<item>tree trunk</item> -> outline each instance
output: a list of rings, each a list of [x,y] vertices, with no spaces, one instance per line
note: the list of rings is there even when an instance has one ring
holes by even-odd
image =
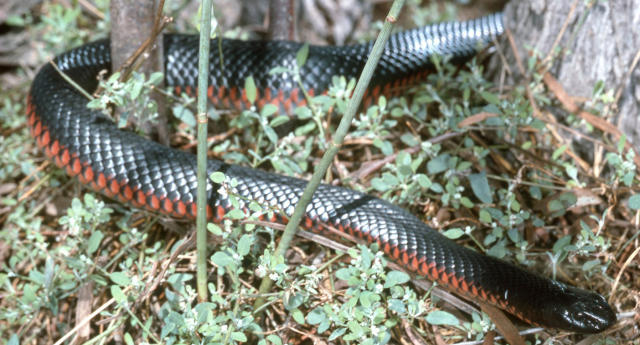
[[[606,90],[611,90],[614,100],[611,113],[604,112],[595,115],[604,117],[623,132],[636,148],[640,148],[640,70],[637,66],[637,61],[640,56],[640,0],[585,1],[581,0],[563,1],[541,0],[513,0],[505,8],[505,25],[510,31],[522,61],[526,67],[526,61],[535,51],[542,60],[553,51],[558,52],[548,71],[560,84],[567,94],[577,99],[584,98],[590,99],[598,82],[603,81]],[[515,81],[522,78],[515,61],[513,52],[506,37],[502,41],[502,48]],[[496,55],[493,62],[502,65]]]
[[[269,34],[269,39],[274,40],[288,40],[292,41],[295,40],[295,4],[294,0],[270,0],[269,13],[269,26],[268,30]]]
[[[122,0],[111,0],[110,11],[112,20],[111,43],[112,71],[116,71],[126,64],[128,60],[148,38],[152,36],[159,2],[155,0],[138,1]],[[168,133],[164,108],[164,96],[157,94],[152,94],[152,98],[156,101],[159,115],[155,129],[147,119],[131,119],[146,135],[156,132],[158,141],[168,144]],[[163,60],[163,48],[161,36],[160,35],[141,58],[142,62],[137,71],[149,76],[154,71],[163,71],[164,67]]]

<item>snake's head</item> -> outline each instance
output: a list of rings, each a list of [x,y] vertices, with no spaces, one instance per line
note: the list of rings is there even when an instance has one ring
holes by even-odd
[[[543,309],[543,317],[548,324],[552,324],[558,328],[580,333],[598,333],[603,331],[615,323],[617,320],[616,314],[603,296],[592,292],[573,287],[554,281],[563,292],[562,297],[557,299],[558,300],[549,307]]]

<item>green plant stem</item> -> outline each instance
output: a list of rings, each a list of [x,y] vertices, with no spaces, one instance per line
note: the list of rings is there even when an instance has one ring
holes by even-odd
[[[207,291],[207,254],[206,205],[207,201],[206,196],[207,176],[207,125],[208,119],[206,111],[209,68],[210,35],[211,27],[211,11],[212,7],[211,0],[202,0],[201,23],[199,47],[197,113],[197,205],[196,228],[197,274],[197,291],[200,303],[208,300]]]
[[[123,308],[138,325],[144,332],[143,334],[145,333],[155,341],[159,344],[162,344],[162,341],[156,337],[154,333],[130,310],[128,306],[122,305]]]
[[[274,254],[275,258],[283,256],[295,234],[301,220],[305,213],[305,211],[322,179],[336,154],[342,145],[352,121],[359,107],[363,97],[387,42],[391,31],[392,25],[396,20],[404,3],[404,0],[394,0],[391,8],[386,18],[383,27],[376,40],[355,88],[354,93],[350,99],[344,115],[334,136],[305,189],[285,229],[278,246]],[[268,293],[272,285],[272,281],[268,275],[262,279],[258,294]],[[254,310],[259,308],[264,302],[264,298],[258,298],[254,305]]]

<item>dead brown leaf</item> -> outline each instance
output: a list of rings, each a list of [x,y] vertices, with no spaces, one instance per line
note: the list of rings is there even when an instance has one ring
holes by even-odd
[[[549,89],[556,97],[567,111],[578,114],[577,115],[581,118],[596,128],[613,136],[614,140],[617,141],[622,137],[621,131],[615,126],[606,120],[588,112],[580,109],[573,100],[573,98],[566,92],[562,86],[551,74],[547,72],[543,75],[543,80]],[[636,166],[640,169],[640,156],[636,153],[634,160]],[[630,149],[634,149],[628,141],[625,144],[625,148]]]
[[[458,123],[458,128],[461,128],[473,125],[474,124],[481,122],[489,118],[496,117],[498,116],[498,114],[486,112],[481,112],[470,116],[466,118]]]
[[[93,299],[93,281],[88,281],[79,288],[78,293],[78,299],[76,307],[76,326],[79,326],[75,339],[75,343],[81,343],[90,338],[91,326],[88,321],[81,325],[81,324],[85,319],[90,317]]]
[[[487,314],[495,324],[500,333],[502,334],[509,344],[516,345],[526,345],[524,340],[519,333],[518,330],[515,326],[501,310],[497,308],[484,303],[480,303],[480,306],[483,312]]]

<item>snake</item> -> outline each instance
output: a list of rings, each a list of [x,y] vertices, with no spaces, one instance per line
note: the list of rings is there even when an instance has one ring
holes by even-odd
[[[110,41],[105,39],[85,44],[61,54],[40,69],[34,79],[27,97],[26,115],[29,129],[37,145],[47,158],[90,189],[127,204],[178,218],[196,218],[196,157],[191,153],[165,146],[132,132],[118,128],[107,113],[87,107],[88,99],[78,88],[91,94],[98,86],[98,75],[105,70],[110,71]],[[386,255],[409,271],[427,278],[464,297],[499,307],[527,323],[579,333],[599,333],[616,323],[616,314],[602,295],[535,274],[507,261],[492,257],[455,243],[406,210],[371,195],[329,184],[321,184],[315,192],[301,223],[302,228],[318,232],[333,228],[378,246]],[[303,44],[289,41],[250,41],[223,39],[219,49],[211,50],[208,98],[215,105],[239,108],[251,106],[243,87],[247,77],[252,76],[257,90],[256,105],[274,104],[285,112],[306,102],[300,85],[312,96],[327,93],[333,76],[358,77],[373,46],[372,42],[338,46],[308,45],[308,57],[297,76],[291,72],[296,66],[296,55]],[[366,100],[389,94],[399,87],[419,82],[435,70],[433,56],[447,56],[453,64],[463,64],[477,54],[478,48],[487,45],[504,31],[502,14],[498,13],[466,21],[445,22],[395,33],[389,38],[367,91]],[[234,207],[247,208],[250,201],[275,209],[269,220],[287,223],[307,184],[305,180],[212,159],[207,161],[207,175],[218,172],[235,181],[226,191],[213,181],[207,181],[207,218],[218,223]],[[166,33],[163,37],[165,65],[165,84],[177,92],[194,93],[197,85],[198,36]],[[284,67],[284,72],[269,73],[274,67]],[[236,205],[231,202],[231,194],[238,196]],[[220,55],[225,64],[220,69]]]

